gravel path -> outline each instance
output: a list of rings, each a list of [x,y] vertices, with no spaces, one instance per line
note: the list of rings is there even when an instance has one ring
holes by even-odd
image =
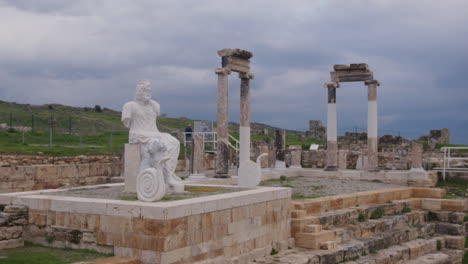
[[[289,177],[282,181],[279,179],[273,179],[261,182],[261,186],[289,187],[293,189],[293,199],[301,199],[335,195],[349,193],[359,192],[383,189],[400,187],[402,186],[389,184],[373,182],[359,181],[317,178],[304,177],[298,176],[300,177]]]

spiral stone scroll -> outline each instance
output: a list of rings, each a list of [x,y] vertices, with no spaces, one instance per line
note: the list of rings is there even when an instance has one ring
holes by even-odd
[[[161,171],[154,168],[148,168],[143,170],[138,174],[137,179],[137,187],[136,185],[138,200],[148,202],[153,202],[161,199],[165,195],[166,191],[166,184],[163,175]]]

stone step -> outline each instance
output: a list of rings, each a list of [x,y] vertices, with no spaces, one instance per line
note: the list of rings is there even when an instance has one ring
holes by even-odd
[[[427,254],[418,258],[417,259],[403,262],[399,262],[401,263],[410,264],[462,264],[464,252],[461,250],[445,250],[443,251],[436,252],[428,254]]]
[[[423,239],[411,239],[415,236],[419,234],[415,233],[411,234],[406,238],[412,241],[402,242],[406,239],[402,236],[405,232],[393,234],[389,231],[386,236],[380,235],[378,239],[371,240],[367,239],[360,241],[354,240],[351,247],[343,247],[343,245],[333,250],[287,250],[275,256],[268,256],[250,263],[281,264],[289,264],[294,263],[309,264],[328,263],[371,264],[384,263],[388,264],[395,263],[399,264],[408,263],[451,263],[460,264],[463,257],[463,250],[460,249],[465,246],[460,243],[455,243],[455,247],[449,243],[449,239],[461,241],[465,238],[462,236],[455,237],[445,236],[438,236],[425,240]],[[436,253],[445,254],[444,258],[438,258],[428,257]],[[452,262],[420,262],[423,261],[431,261],[439,259]],[[396,242],[398,245],[388,246]]]
[[[328,233],[326,238],[339,243],[355,239],[368,237],[385,231],[391,231],[395,229],[410,228],[408,227],[424,223],[424,218],[417,212],[412,212],[407,214],[387,216],[380,219],[368,220],[364,222],[356,222],[352,225],[340,226],[323,230],[321,225],[311,224],[313,225],[308,225],[304,228],[304,232],[296,233],[295,237],[296,239],[296,246],[300,247],[316,249],[320,248],[320,242],[324,242],[329,240],[321,240],[315,237],[320,235],[322,231],[334,231],[334,236]]]
[[[138,260],[129,258],[121,257],[110,257],[108,258],[103,258],[92,260],[81,262],[73,263],[76,264],[140,264],[142,263]]]
[[[464,219],[466,214],[461,212],[440,211],[433,210],[429,210],[427,216],[427,221],[435,221],[449,223],[458,224],[462,224],[464,223]]]
[[[410,206],[407,201],[397,201],[396,203],[386,204],[371,205],[360,207],[337,210],[318,214],[304,216],[306,211],[301,210],[297,210],[292,214],[293,218],[291,220],[291,228],[292,236],[295,237],[297,233],[306,232],[305,227],[309,225],[322,225],[322,228],[329,228],[335,226],[343,226],[357,223],[362,218],[370,219],[376,210],[382,210],[386,216],[399,215],[403,214],[408,216],[410,221],[418,223],[424,221],[428,212],[420,211],[416,211],[405,213],[404,208],[409,208]]]
[[[314,233],[321,232],[322,230],[322,225],[318,225],[312,224],[311,225],[307,225],[304,229],[304,233]]]
[[[333,230],[326,230],[322,231],[313,233],[298,233],[295,238],[295,243],[296,247],[308,248],[313,249],[319,249],[321,244],[321,243],[335,240],[335,231]]]
[[[350,224],[354,222],[358,221],[360,216],[369,219],[379,210],[386,216],[401,214],[405,214],[405,208],[412,208],[409,202],[405,200],[390,203],[380,204],[375,204],[338,210],[315,214],[309,216],[318,218],[317,222],[325,227],[330,226],[343,225]],[[421,214],[423,214],[421,210]]]

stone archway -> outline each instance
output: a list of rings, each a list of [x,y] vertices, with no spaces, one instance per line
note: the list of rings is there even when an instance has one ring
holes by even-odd
[[[352,82],[363,81],[368,88],[368,134],[367,132],[368,140],[368,171],[378,171],[378,119],[377,96],[377,87],[381,84],[373,78],[373,73],[365,63],[347,65],[343,64],[337,64],[333,66],[334,71],[330,73],[331,78],[331,82],[325,83],[324,87],[328,89],[327,130],[327,157],[325,171],[336,171],[338,168],[338,154],[337,131],[336,97],[336,89],[340,87],[340,82]]]
[[[229,157],[228,124],[228,77],[231,71],[238,73],[241,80],[240,91],[240,140],[239,161],[250,160],[250,80],[255,77],[250,71],[250,59],[254,53],[245,50],[237,49],[223,49],[218,51],[218,55],[222,58],[222,68],[217,68],[215,72],[218,76],[218,101],[217,124],[217,150],[215,170],[215,177],[220,178],[229,177]]]

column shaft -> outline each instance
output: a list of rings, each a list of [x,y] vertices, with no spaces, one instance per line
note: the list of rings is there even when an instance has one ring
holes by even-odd
[[[246,78],[241,77],[240,102],[240,128],[239,126],[240,141],[239,162],[241,163],[247,160],[250,160],[250,85],[250,80],[247,76]]]
[[[218,94],[217,117],[217,150],[215,172],[215,177],[229,177],[229,158],[228,131],[228,82],[229,70],[221,68],[216,70],[218,77]]]
[[[377,87],[379,84],[379,82],[375,80],[370,80],[365,82],[368,87],[368,171],[378,171],[378,117],[377,94]]]
[[[325,84],[328,89],[327,128],[327,141],[326,166],[325,171],[336,171],[338,167],[338,160],[337,153],[338,155],[337,132],[337,125],[336,102],[336,89],[338,85],[335,83],[329,83]]]

